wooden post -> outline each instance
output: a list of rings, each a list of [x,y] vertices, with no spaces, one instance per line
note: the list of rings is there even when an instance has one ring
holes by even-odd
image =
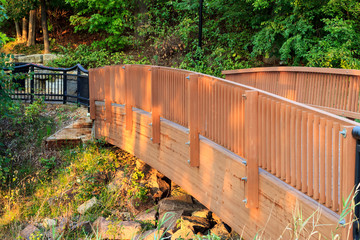
[[[95,83],[96,73],[95,75],[96,69],[89,69],[89,95],[90,113],[90,119],[94,120],[96,117],[96,113],[95,98],[95,94],[94,96],[95,90]]]
[[[353,127],[345,127],[341,130],[346,130],[346,136],[343,140],[343,168],[342,170],[343,184],[341,196],[341,203],[346,201],[350,195],[350,203],[353,199],[355,181],[356,149],[356,140],[352,136],[352,131]],[[352,225],[353,215],[351,210],[345,218],[346,223],[346,227],[343,231],[342,239],[352,239],[353,233],[352,235],[353,223]],[[349,208],[351,208],[353,204],[349,204]]]
[[[247,202],[246,206],[249,208],[258,208],[259,204],[258,196],[259,194],[259,179],[258,156],[258,151],[259,147],[258,144],[259,138],[257,126],[258,118],[258,91],[245,91],[246,100],[245,101],[245,139],[246,143],[245,148],[245,154],[247,162],[247,169],[246,198]]]
[[[106,123],[111,123],[112,121],[112,105],[110,89],[115,86],[111,86],[110,75],[111,68],[110,66],[106,66],[104,70],[105,70],[104,77],[104,83],[105,101],[105,113]],[[112,82],[113,84],[113,81]]]
[[[132,90],[132,86],[130,77],[131,65],[125,65],[125,90],[126,88],[125,95],[125,102],[126,120],[126,130],[127,130],[131,131],[132,129],[133,122],[132,101],[133,95]]]
[[[153,143],[160,143],[160,107],[159,94],[162,94],[159,92],[158,79],[158,71],[159,67],[152,67],[151,70],[151,91],[152,105],[151,110],[152,108],[152,139]]]
[[[188,90],[189,96],[189,118],[190,140],[190,166],[193,167],[199,167],[200,165],[200,153],[199,130],[199,119],[198,112],[199,108],[198,103],[198,75],[196,74],[191,74],[189,77],[189,92]]]

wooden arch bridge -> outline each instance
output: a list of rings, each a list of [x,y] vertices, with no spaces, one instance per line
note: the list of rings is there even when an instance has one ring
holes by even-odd
[[[284,239],[290,239],[290,230],[295,210],[299,207],[305,220],[314,212],[320,213],[320,217],[306,226],[309,232],[315,223],[317,234],[330,239],[333,233],[338,233],[341,239],[353,239],[353,224],[347,224],[353,219],[350,214],[343,218],[346,208],[343,203],[354,191],[356,162],[358,158],[357,141],[351,134],[360,124],[337,115],[342,115],[352,118],[360,118],[359,99],[360,71],[283,67],[225,71],[227,80],[193,72],[165,67],[138,65],[110,66],[89,70],[90,102],[90,114],[95,123],[95,133],[97,138],[105,137],[107,141],[135,155],[170,178],[221,218],[237,232],[242,233],[245,239],[252,239],[260,232],[265,239],[277,239],[281,234]]]

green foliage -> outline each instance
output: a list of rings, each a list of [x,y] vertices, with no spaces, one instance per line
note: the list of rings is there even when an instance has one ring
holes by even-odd
[[[122,52],[118,52],[112,53],[104,48],[100,48],[93,46],[79,45],[77,48],[73,49],[69,47],[68,48],[62,47],[63,53],[60,57],[52,61],[49,65],[59,67],[71,67],[77,64],[80,64],[86,68],[92,68],[99,67],[107,65],[116,64],[148,64],[149,62],[146,57],[140,57],[137,59],[130,55],[127,55]]]
[[[359,2],[355,0],[310,1],[266,0],[251,0],[255,16],[262,16],[262,18],[258,17],[258,23],[252,27],[259,30],[252,36],[252,42],[253,46],[252,57],[258,57],[263,56],[268,57],[275,56],[288,65],[304,65],[318,67],[360,68],[359,61],[359,13],[353,10],[360,8]]]
[[[98,32],[106,36],[105,40],[97,43],[99,46],[106,47],[113,49],[121,49],[130,44],[131,42],[131,37],[125,35],[126,31],[131,28],[132,15],[128,8],[132,6],[131,2],[120,0],[107,1],[105,0],[66,0],[73,8],[77,10],[77,14],[73,15],[70,19],[71,23],[75,26],[75,30],[86,30],[91,33]]]

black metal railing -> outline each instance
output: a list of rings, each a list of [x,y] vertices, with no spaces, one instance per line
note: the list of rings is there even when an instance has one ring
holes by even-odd
[[[44,98],[45,101],[56,101],[65,103],[70,102],[79,104],[89,106],[89,82],[88,71],[79,64],[70,68],[60,68],[48,67],[31,63],[25,64],[16,63],[14,67],[5,70],[11,71],[15,76],[13,80],[15,87],[11,94],[12,99],[32,102],[38,98]]]

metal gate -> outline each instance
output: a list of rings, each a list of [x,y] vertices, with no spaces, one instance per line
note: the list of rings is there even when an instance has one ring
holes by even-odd
[[[11,98],[15,100],[20,100],[32,102],[39,98],[44,98],[45,101],[52,102],[61,102],[65,103],[70,102],[79,104],[89,106],[89,82],[88,71],[79,64],[70,68],[59,68],[47,67],[30,63],[26,64],[16,64],[11,70],[15,77],[13,80],[15,87],[11,94]]]

